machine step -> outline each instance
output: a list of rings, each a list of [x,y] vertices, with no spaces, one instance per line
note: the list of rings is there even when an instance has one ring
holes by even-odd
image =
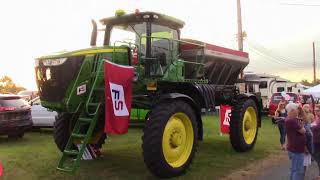
[[[79,153],[79,151],[75,150],[64,150],[64,153],[68,155],[78,155]]]
[[[65,172],[69,172],[67,173],[73,172],[73,168],[65,167],[57,167],[57,171],[58,170]]]
[[[86,118],[82,117],[78,119],[79,121],[89,123],[93,120],[90,118]]]
[[[84,134],[72,133],[71,136],[75,138],[82,139],[86,137],[86,134]]]
[[[88,105],[92,107],[96,107],[101,104],[99,103],[89,103]]]
[[[104,91],[104,88],[95,88],[94,91]]]

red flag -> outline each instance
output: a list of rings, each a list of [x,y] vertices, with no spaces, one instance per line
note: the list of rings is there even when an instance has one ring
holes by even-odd
[[[111,134],[123,134],[128,132],[128,125],[130,118],[131,103],[132,89],[132,83],[134,75],[134,71],[133,67],[129,66],[118,65],[106,60],[105,63],[105,106],[105,132]]]
[[[0,163],[0,179],[2,177],[3,171],[2,165]]]
[[[221,105],[220,108],[220,129],[221,133],[228,134],[229,132],[230,121],[231,113],[231,106],[227,105]]]

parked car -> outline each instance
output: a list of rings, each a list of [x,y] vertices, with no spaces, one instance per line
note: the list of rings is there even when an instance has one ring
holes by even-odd
[[[23,137],[24,133],[28,128],[32,127],[31,110],[31,109],[28,103],[19,96],[16,95],[0,94],[0,135],[7,135],[10,137]]]
[[[57,114],[57,112],[48,110],[48,109],[42,106],[40,101],[39,97],[37,97],[30,101],[31,109],[32,120],[33,122],[33,127],[53,127],[53,125],[55,121],[55,117]]]
[[[289,102],[298,103],[303,105],[304,104],[310,104],[311,106],[312,111],[313,111],[315,104],[315,102],[313,96],[310,94],[306,94],[302,93],[302,94],[288,92],[287,94],[291,97],[290,98]],[[283,98],[284,97],[280,94],[282,93],[274,93],[271,98],[269,104],[269,116],[274,116],[276,110],[278,106],[278,104]]]
[[[38,92],[36,91],[25,90],[23,91],[18,92],[17,96],[18,95],[22,97],[22,98],[29,102],[31,100],[38,96]]]

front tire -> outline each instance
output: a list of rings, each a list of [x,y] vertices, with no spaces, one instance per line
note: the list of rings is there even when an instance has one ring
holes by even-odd
[[[164,103],[158,104],[151,112],[148,120],[144,129],[144,133],[142,139],[143,143],[142,145],[144,161],[148,169],[155,175],[162,178],[168,178],[184,174],[191,164],[197,148],[198,130],[195,113],[194,112],[190,105],[183,101],[171,101]]]
[[[56,120],[54,124],[54,130],[53,132],[54,140],[58,148],[61,152],[63,152],[65,148],[70,137],[70,135],[73,129],[73,125],[71,123],[72,114],[68,113],[58,113],[58,114],[55,118]],[[93,144],[100,148],[101,148],[105,141],[106,137],[107,136],[103,133],[103,129],[95,133],[89,141],[90,144]]]
[[[59,113],[55,118],[56,120],[54,124],[53,134],[55,143],[60,151],[63,152],[70,136],[70,120],[72,116],[71,114],[65,113]]]
[[[235,103],[233,105],[231,118],[230,125],[230,141],[233,148],[238,152],[245,152],[251,150],[254,146],[256,142],[258,133],[258,113],[256,103],[251,99],[247,98],[243,98],[241,99],[237,99]]]

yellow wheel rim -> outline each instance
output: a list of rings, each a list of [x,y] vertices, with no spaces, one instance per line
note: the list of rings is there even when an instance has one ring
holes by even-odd
[[[188,116],[184,113],[175,113],[175,114],[171,116],[165,127],[162,140],[162,148],[165,159],[169,165],[175,168],[177,168],[183,166],[189,158],[190,155],[192,151],[194,139],[194,135],[193,128],[191,121]]]
[[[247,144],[252,144],[255,138],[257,130],[257,118],[255,109],[252,107],[248,107],[245,112],[243,119],[243,123],[242,127],[244,139]]]

